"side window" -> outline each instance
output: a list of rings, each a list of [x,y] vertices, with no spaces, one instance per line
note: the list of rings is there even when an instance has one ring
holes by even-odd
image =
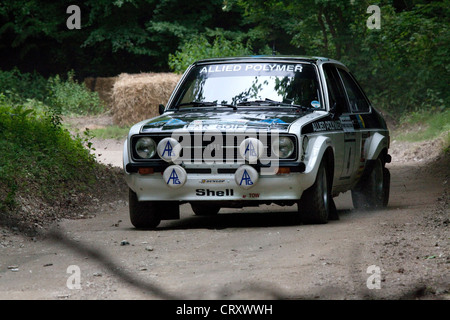
[[[356,113],[365,112],[369,112],[369,106],[368,102],[355,81],[350,74],[345,71],[341,69],[337,69],[343,81],[344,86],[349,100],[351,111]]]
[[[348,113],[349,111],[347,101],[345,97],[345,93],[340,80],[336,69],[333,65],[329,64],[325,64],[323,67],[327,86],[328,92],[328,96],[330,104],[330,107],[336,106],[336,111],[339,113]]]

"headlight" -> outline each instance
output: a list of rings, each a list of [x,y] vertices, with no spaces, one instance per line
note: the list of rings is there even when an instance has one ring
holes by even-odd
[[[272,146],[272,150],[277,157],[285,159],[286,158],[290,157],[294,151],[294,144],[292,140],[288,137],[284,137],[282,136],[274,142]]]
[[[138,139],[135,146],[135,150],[137,154],[140,158],[146,159],[150,159],[151,158],[155,155],[156,151],[156,144],[154,140],[148,137],[143,137]]]

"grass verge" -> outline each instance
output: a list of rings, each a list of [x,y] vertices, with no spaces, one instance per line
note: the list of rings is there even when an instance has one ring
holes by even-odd
[[[446,109],[441,112],[422,111],[414,112],[403,117],[400,125],[395,132],[395,138],[400,141],[415,142],[438,139],[442,140],[443,147],[443,151],[447,153],[450,151],[450,109]]]
[[[130,129],[129,127],[122,127],[115,125],[110,125],[112,126],[107,126],[103,128],[93,129],[90,130],[90,134],[95,137],[101,139],[110,139],[125,140],[127,136]]]
[[[48,225],[48,223],[63,217],[75,217],[80,211],[106,195],[104,185],[108,183],[109,188],[106,192],[113,194],[113,199],[121,189],[123,178],[118,170],[98,164],[90,151],[90,137],[85,135],[72,136],[59,122],[57,117],[50,113],[37,113],[32,109],[9,103],[4,99],[0,99],[0,155],[0,220],[0,224],[9,227],[13,226],[29,233]]]

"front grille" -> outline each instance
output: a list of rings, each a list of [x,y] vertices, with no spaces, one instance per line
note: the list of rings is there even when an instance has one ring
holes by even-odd
[[[212,133],[208,132],[196,133],[191,132],[174,135],[165,135],[161,134],[155,135],[140,135],[132,137],[132,143],[133,147],[132,156],[134,161],[163,161],[156,155],[151,159],[142,159],[138,157],[134,149],[134,146],[137,139],[143,136],[148,136],[154,139],[157,145],[163,139],[169,137],[175,138],[182,146],[180,156],[185,162],[200,163],[216,163],[233,164],[245,162],[239,151],[240,144],[247,138],[251,137],[259,139],[263,143],[264,149],[263,156],[260,162],[266,163],[271,160],[273,156],[272,151],[272,138],[270,134],[266,132],[262,133],[243,134],[239,133],[232,134],[228,133]],[[281,161],[292,161],[297,159],[297,147],[293,153],[288,159],[278,159]],[[294,141],[294,146],[297,146],[295,135],[289,135]]]

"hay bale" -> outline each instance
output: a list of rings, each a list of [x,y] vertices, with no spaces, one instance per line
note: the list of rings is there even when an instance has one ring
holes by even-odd
[[[85,78],[84,81],[85,86],[91,91],[94,91],[95,89],[95,83],[96,79],[93,77],[87,77],[89,78]]]
[[[97,92],[100,99],[105,105],[106,109],[110,109],[112,104],[112,92],[114,84],[118,77],[88,77],[83,80],[85,85],[91,92]]]
[[[100,99],[105,103],[106,107],[106,109],[110,109],[112,105],[112,93],[114,85],[117,79],[117,77],[98,77],[95,81],[95,86],[94,90],[98,93]]]
[[[120,126],[127,126],[152,117],[159,115],[159,104],[166,104],[170,96],[181,76],[181,75],[170,73],[142,73],[140,74],[120,74],[117,80],[114,84],[112,94],[112,111],[114,123]]]

